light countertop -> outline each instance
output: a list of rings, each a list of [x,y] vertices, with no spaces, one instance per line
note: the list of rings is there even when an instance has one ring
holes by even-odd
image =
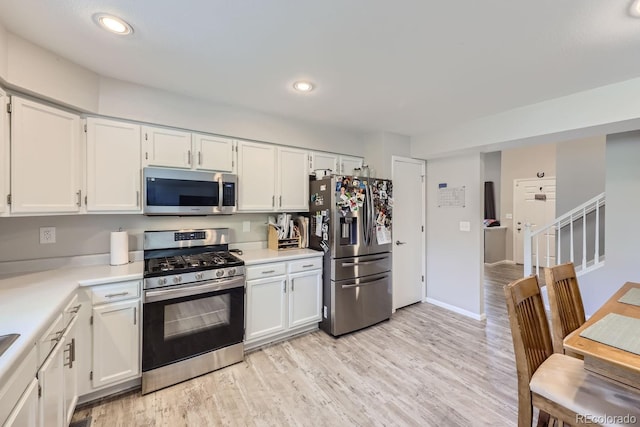
[[[292,249],[279,251],[266,248],[262,249],[243,250],[243,255],[238,256],[245,261],[246,266],[271,262],[288,261],[299,259],[323,256],[323,252],[309,249]]]
[[[8,379],[8,374],[12,372],[35,344],[40,336],[71,299],[75,290],[80,286],[91,286],[121,281],[142,279],[143,269],[143,262],[138,261],[120,266],[100,265],[77,267],[68,267],[32,273],[16,274],[0,279],[0,335],[16,333],[21,335],[0,358],[0,385]]]

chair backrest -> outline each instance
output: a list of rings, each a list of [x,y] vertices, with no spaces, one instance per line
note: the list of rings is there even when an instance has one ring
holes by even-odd
[[[585,322],[585,316],[583,304],[573,263],[567,263],[545,269],[545,276],[551,314],[551,323],[554,351],[558,353],[564,353],[563,348],[563,340],[567,335],[575,330]]]
[[[504,287],[509,318],[512,334],[518,379],[519,394],[525,393],[529,396],[529,383],[533,374],[537,369],[553,352],[551,336],[537,278],[537,276],[530,276],[514,281]]]

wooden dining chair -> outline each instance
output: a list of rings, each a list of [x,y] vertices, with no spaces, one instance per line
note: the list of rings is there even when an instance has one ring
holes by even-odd
[[[631,415],[640,419],[640,390],[635,391],[587,372],[582,360],[554,352],[550,332],[538,282],[536,276],[529,276],[504,286],[516,362],[518,385],[518,427],[531,427],[534,406],[540,410],[539,425],[545,425],[549,417],[572,426],[589,424],[598,417]]]
[[[581,326],[585,321],[585,314],[583,304],[573,262],[563,264],[552,267],[545,268],[545,278],[551,315],[551,325],[554,351],[557,353],[566,353],[563,348],[563,341],[566,336]],[[571,356],[578,357],[578,355],[570,354]]]

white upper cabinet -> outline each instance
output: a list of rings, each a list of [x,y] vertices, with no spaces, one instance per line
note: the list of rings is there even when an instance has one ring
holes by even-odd
[[[47,106],[14,96],[11,100],[12,107],[11,120],[11,213],[69,213],[80,212],[82,203],[80,137],[81,129],[79,116],[65,111]]]
[[[86,207],[88,212],[116,212],[141,213],[141,165],[140,161],[141,141],[141,130],[139,125],[119,121],[96,118],[87,118],[87,182]]]
[[[3,214],[7,212],[7,199],[10,192],[9,186],[10,178],[10,161],[9,138],[9,115],[7,111],[8,98],[4,92],[0,89],[0,214]]]
[[[147,126],[142,126],[143,152],[143,166],[151,166],[168,167],[232,173],[235,172],[234,140],[213,135],[192,133],[179,130]]]
[[[231,173],[235,172],[234,149],[234,141],[231,139],[203,134],[193,134],[193,149],[195,156],[194,166],[196,169]]]
[[[312,152],[310,156],[311,157],[310,166],[310,171],[312,174],[316,170],[322,169],[329,170],[333,173],[338,173],[338,155],[331,153],[316,152]]]
[[[308,152],[300,149],[243,141],[238,141],[238,186],[239,190],[238,205],[238,211],[308,211]]]
[[[277,198],[276,209],[282,211],[308,211],[308,202],[309,180],[307,163],[308,155],[308,151],[286,147],[277,147],[277,167],[278,175],[276,192]]]
[[[190,169],[193,163],[192,140],[192,133],[173,129],[145,126],[142,127],[144,159],[142,163],[146,166],[158,166],[182,168]]]
[[[275,211],[276,159],[276,147],[268,144],[263,144],[245,141],[238,141],[238,211]]]
[[[362,168],[363,162],[364,159],[360,157],[340,155],[338,160],[339,162],[339,173],[343,175],[354,175],[354,169]]]

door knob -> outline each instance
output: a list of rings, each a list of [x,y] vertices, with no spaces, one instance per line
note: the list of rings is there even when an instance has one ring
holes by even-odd
[[[401,245],[406,244],[406,242],[402,242],[398,240],[394,243],[397,245]]]

